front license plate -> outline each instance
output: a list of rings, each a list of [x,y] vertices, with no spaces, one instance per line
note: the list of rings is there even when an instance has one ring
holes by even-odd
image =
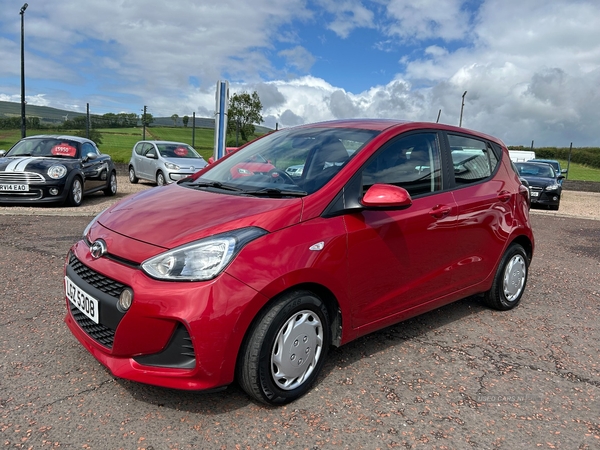
[[[80,310],[84,314],[95,323],[99,324],[99,305],[97,300],[83,291],[67,277],[65,277],[65,289],[66,295],[70,302]]]
[[[531,193],[531,197],[537,197],[539,196],[539,192],[533,191]]]
[[[0,191],[17,192],[28,192],[30,187],[26,184],[0,184]]]

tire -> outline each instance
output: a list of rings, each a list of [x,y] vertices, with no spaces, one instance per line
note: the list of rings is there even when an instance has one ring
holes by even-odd
[[[135,173],[133,166],[130,166],[129,169],[129,179],[130,183],[135,184],[137,184],[139,180]]]
[[[73,180],[69,188],[66,203],[71,206],[78,207],[80,206],[83,198],[83,187],[82,183],[81,178],[77,176]]]
[[[273,405],[282,405],[297,399],[308,391],[322,369],[331,341],[331,335],[328,312],[323,302],[311,292],[303,290],[288,293],[283,295],[256,317],[248,333],[240,351],[237,367],[237,375],[238,383],[247,394],[260,402]]]
[[[156,176],[156,183],[158,186],[162,186],[166,185],[166,181],[164,175],[161,171],[159,171]]]
[[[514,308],[519,304],[525,289],[528,273],[528,258],[524,249],[520,244],[512,243],[503,256],[497,269],[491,289],[485,293],[484,300],[489,307],[499,310],[508,310]]]
[[[117,179],[116,172],[112,171],[110,175],[107,185],[107,186],[103,191],[106,196],[113,196],[116,194],[117,190]]]

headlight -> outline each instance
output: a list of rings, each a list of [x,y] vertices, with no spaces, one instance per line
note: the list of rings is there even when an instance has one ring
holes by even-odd
[[[248,227],[187,244],[156,256],[143,262],[141,267],[151,277],[162,280],[177,281],[201,281],[213,279],[225,268],[237,253],[249,242],[267,233],[264,229],[253,227]]]
[[[67,170],[65,166],[60,164],[56,164],[52,166],[47,170],[47,172],[48,176],[53,179],[59,179],[65,176],[67,172]]]
[[[170,170],[176,170],[176,171],[180,170],[180,166],[177,165],[172,163],[166,162],[165,163],[165,167]]]
[[[559,184],[552,184],[554,185],[550,185],[545,188],[546,191],[551,191],[556,190],[560,187]]]

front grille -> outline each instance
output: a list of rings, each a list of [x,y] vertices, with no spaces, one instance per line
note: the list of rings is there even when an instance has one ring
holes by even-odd
[[[530,191],[538,192],[542,192],[543,190],[543,188],[542,187],[532,186],[530,187]]]
[[[29,172],[0,172],[0,183],[23,184],[27,184],[39,182],[44,182],[45,180],[41,174]]]
[[[82,279],[99,290],[113,297],[118,298],[126,286],[123,284],[102,275],[94,271],[81,263],[74,254],[71,254],[69,260],[69,264],[77,275]]]
[[[88,335],[101,344],[110,349],[111,349],[113,345],[115,332],[101,324],[96,324],[86,316],[75,306],[69,301],[70,310],[73,317],[78,324]]]

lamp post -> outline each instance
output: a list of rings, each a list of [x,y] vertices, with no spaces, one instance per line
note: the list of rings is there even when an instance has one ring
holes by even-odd
[[[462,127],[462,121],[464,105],[464,100],[467,93],[465,90],[462,96],[461,112],[460,113],[459,127]]]
[[[24,63],[24,14],[29,4],[25,3],[20,9],[21,21],[21,137],[24,138],[26,134],[26,125],[25,102],[25,86]]]

